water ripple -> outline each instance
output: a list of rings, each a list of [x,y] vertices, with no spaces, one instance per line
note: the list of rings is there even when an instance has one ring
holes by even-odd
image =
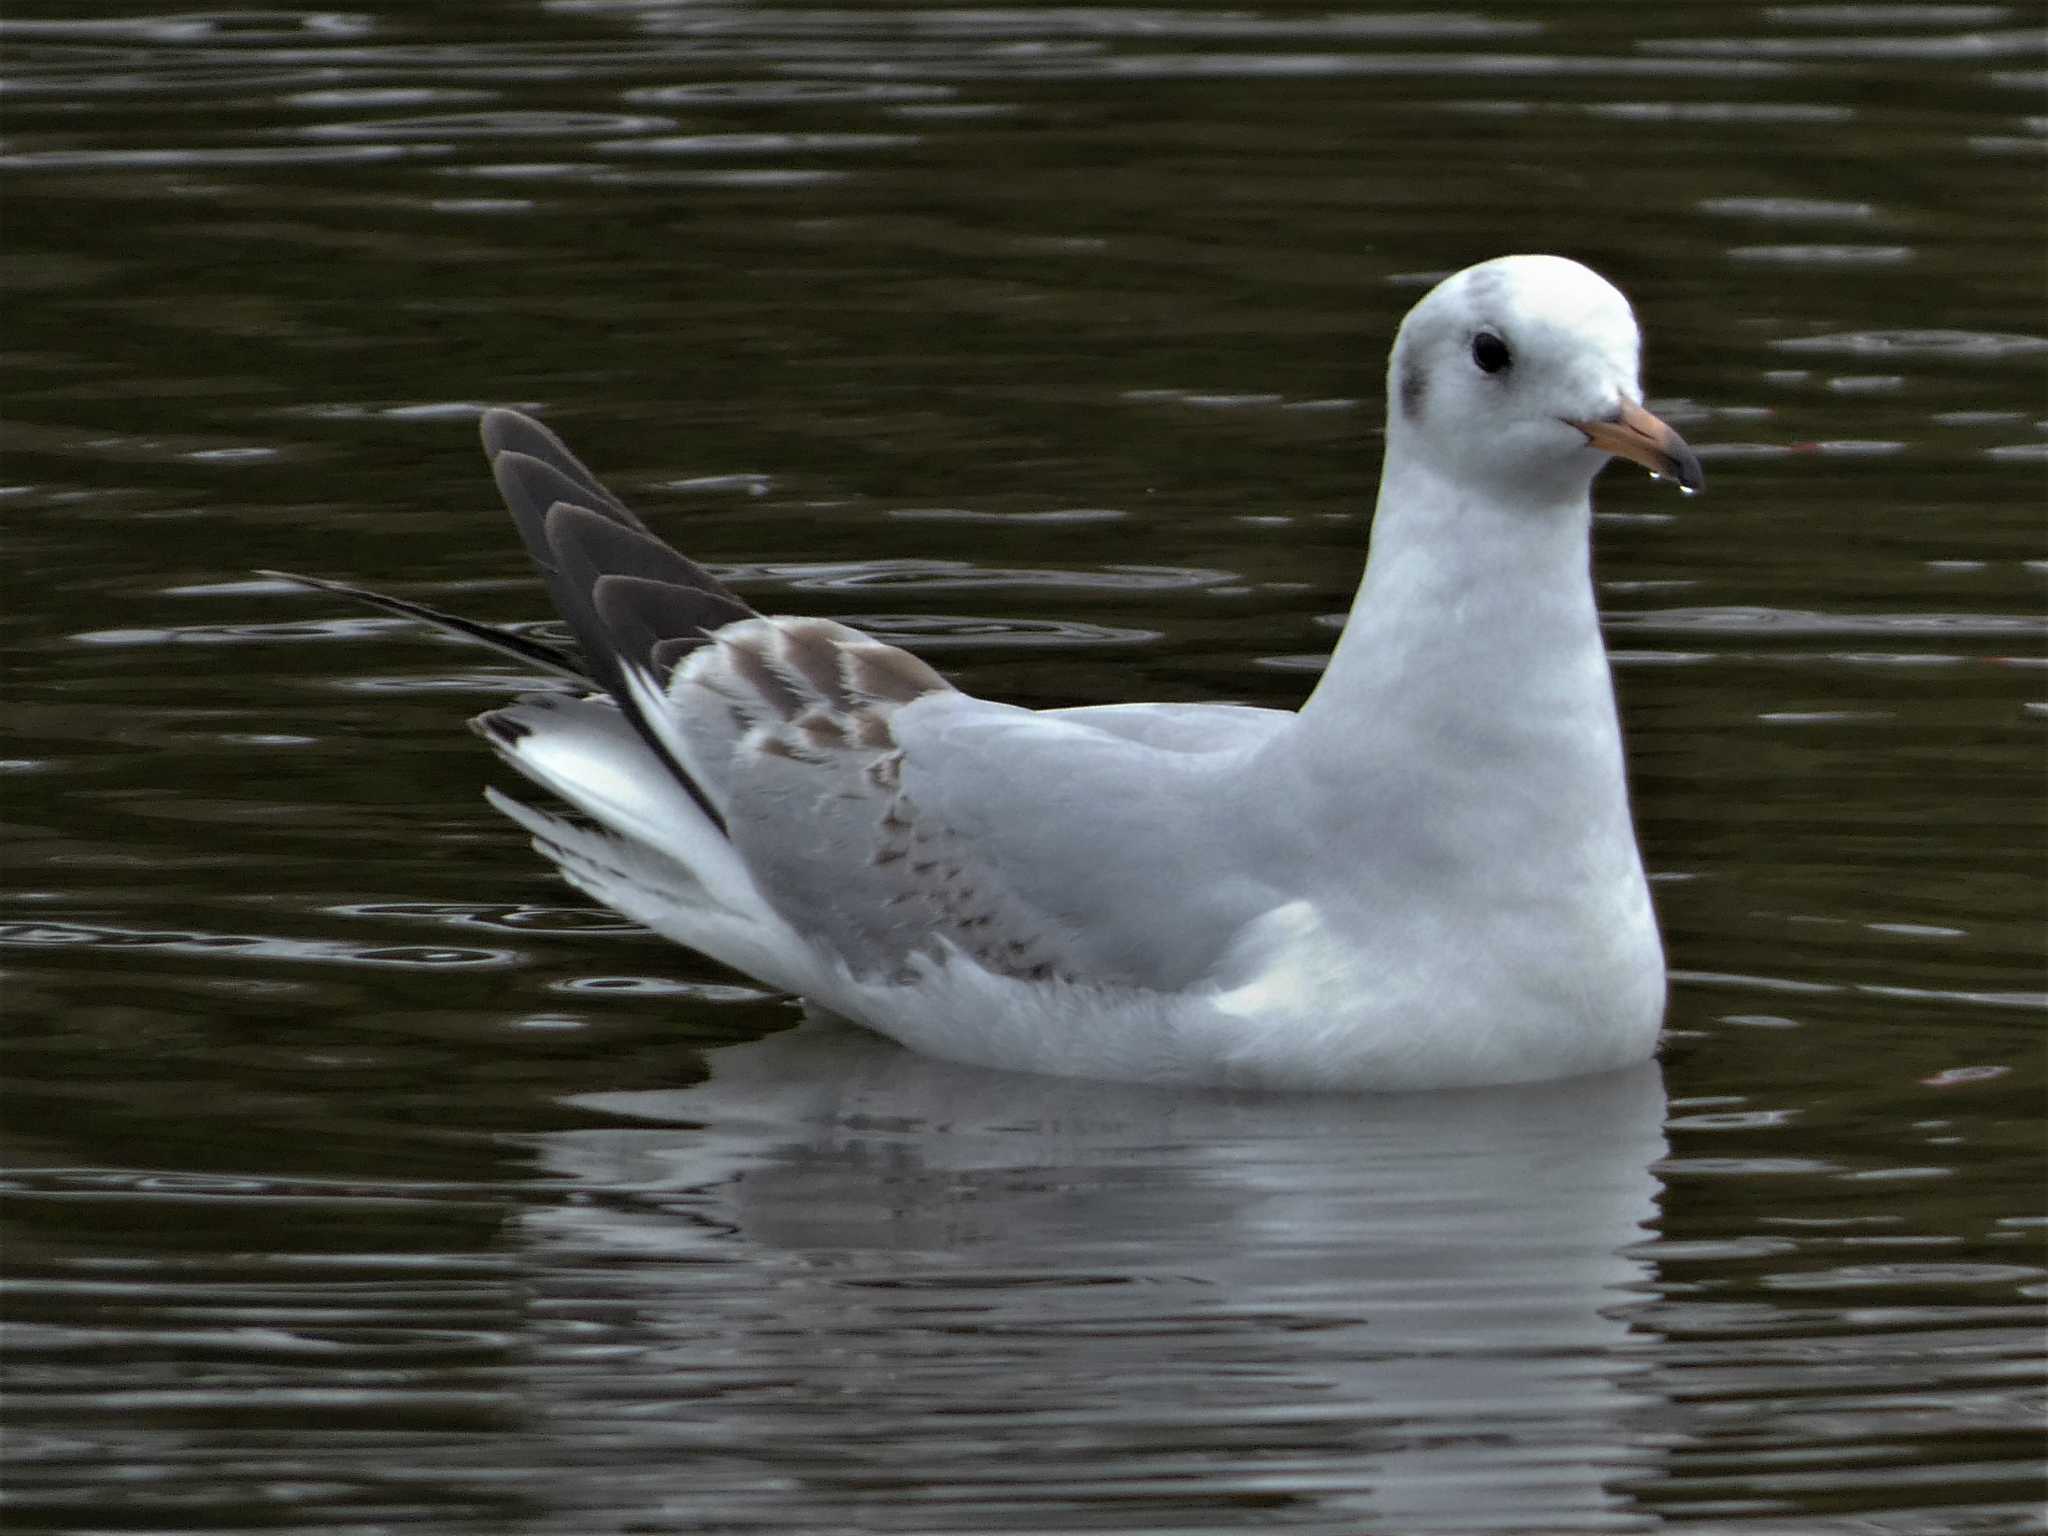
[[[1217,14],[1188,9],[1108,5],[1060,7],[1040,6],[938,8],[892,13],[889,24],[918,37],[960,38],[976,42],[1010,39],[1030,41],[1057,37],[1211,40],[1223,37],[1331,41],[1349,38],[1422,40],[1458,37],[1510,38],[1540,35],[1542,22],[1502,20],[1453,12],[1401,12],[1383,15],[1335,13],[1294,19],[1243,11]],[[636,0],[552,0],[552,8],[568,14],[626,15],[651,34],[678,33],[703,37],[751,29],[752,17],[643,4]],[[780,12],[777,19],[810,37],[858,36],[876,31],[876,17],[851,8]]]
[[[1733,260],[1817,266],[1849,266],[1898,265],[1914,260],[1915,251],[1911,246],[1899,245],[1793,244],[1783,245],[1731,247],[1727,253]]]
[[[471,102],[489,99],[492,93],[487,90],[429,86],[362,86],[321,88],[294,93],[282,98],[284,105],[318,108],[369,108],[412,107],[443,103]]]
[[[1865,222],[1877,217],[1876,205],[1865,202],[1835,201],[1815,198],[1779,196],[1775,197],[1719,197],[1703,199],[1697,206],[1703,211],[1737,217],[1771,220],[1836,222]]]
[[[357,39],[371,35],[376,29],[375,18],[362,13],[249,9],[183,12],[173,16],[59,20],[9,18],[0,22],[0,37],[10,41],[51,40],[89,43],[110,41],[170,45],[221,43],[230,45],[296,43],[312,40]]]
[[[207,624],[150,628],[122,628],[73,633],[69,638],[83,644],[116,647],[263,644],[284,640],[348,641],[391,630],[416,628],[412,620],[364,617],[344,617],[332,619],[258,623]]]
[[[2039,52],[2045,37],[2040,29],[2018,28],[1999,31],[1975,31],[1942,36],[1797,38],[1767,37],[1679,39],[1647,39],[1637,45],[1649,51],[1682,55],[1696,59],[1852,59],[1926,62],[2009,58]]]
[[[1044,588],[1131,591],[1175,591],[1237,580],[1233,573],[1214,569],[1129,565],[1110,566],[1091,571],[1019,569],[980,566],[964,560],[902,559],[851,563],[768,565],[741,570],[735,574],[781,580],[794,590],[892,589],[957,590],[988,588]]]
[[[399,946],[359,946],[330,941],[241,934],[218,934],[174,929],[142,930],[78,923],[17,921],[0,923],[0,947],[141,950],[216,957],[224,952],[255,959],[399,969],[490,969],[515,965],[522,958],[516,951],[461,947]]]
[[[624,93],[624,100],[638,105],[766,107],[843,102],[882,104],[923,103],[951,100],[957,93],[951,87],[861,80],[792,78],[784,79],[698,82],[632,89]]]
[[[2024,334],[1929,328],[1867,329],[1770,341],[1771,348],[1784,352],[1981,359],[1996,359],[2034,355],[2048,350],[2048,338]]]
[[[1074,620],[1044,620],[924,614],[862,614],[858,624],[862,630],[888,642],[923,650],[955,645],[1006,647],[1068,647],[1145,644],[1162,638],[1157,630],[1092,624]]]
[[[498,904],[432,902],[368,902],[336,905],[322,909],[338,917],[395,918],[458,927],[476,927],[513,932],[594,934],[621,933],[637,935],[644,932],[640,925],[600,909]]]
[[[1818,996],[1848,994],[2031,1012],[2048,1012],[2048,992],[1905,987],[1887,983],[1814,981],[1750,974],[1674,969],[1670,973],[1672,982],[1720,988],[1754,989],[1774,993]]]
[[[894,520],[1025,526],[1116,522],[1128,518],[1128,512],[1117,508],[1066,508],[1027,512],[1013,512],[963,508],[933,507],[890,509],[887,515]]]
[[[684,156],[765,155],[850,152],[909,147],[922,141],[916,134],[815,131],[709,133],[598,141],[593,147],[613,153]]]
[[[1795,124],[1805,125],[1838,124],[1856,120],[1856,109],[1845,105],[1786,102],[1647,102],[1592,103],[1575,109],[1591,117],[1636,122]]]
[[[783,995],[756,987],[683,980],[671,977],[625,976],[608,975],[579,977],[552,983],[550,990],[581,994],[614,994],[638,997],[683,998],[714,1004],[748,1003],[772,1000]]]
[[[1845,26],[1868,28],[1930,26],[1988,26],[2011,19],[2012,6],[1999,4],[1967,4],[1915,3],[1911,0],[1854,0],[1850,3],[1821,3],[1768,6],[1763,12],[1765,18],[1780,25]]]
[[[1838,1268],[1765,1277],[1765,1284],[1775,1289],[1788,1290],[1911,1288],[1990,1285],[2008,1286],[2040,1278],[2044,1272],[2036,1267],[1977,1263],[1894,1263],[1844,1266]]]
[[[297,131],[310,137],[380,139],[445,138],[515,139],[531,137],[655,133],[674,126],[672,119],[614,113],[520,110],[473,112],[341,122],[311,125]]]
[[[1610,614],[1604,618],[1608,628],[1621,631],[1668,630],[1685,633],[1706,632],[1762,636],[1903,635],[1938,634],[1993,637],[2048,634],[2048,619],[2037,615],[1974,613],[1847,614],[1747,606],[1681,608]]]

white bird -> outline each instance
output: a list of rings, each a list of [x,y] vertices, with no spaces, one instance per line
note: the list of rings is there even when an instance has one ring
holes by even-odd
[[[1505,256],[1444,279],[1404,319],[1389,359],[1384,467],[1364,578],[1328,668],[1299,711],[1155,702],[1036,711],[968,696],[912,654],[826,618],[765,616],[653,535],[544,427],[509,410],[487,413],[481,430],[497,483],[577,645],[576,653],[360,589],[307,581],[456,631],[575,678],[578,691],[529,695],[472,723],[508,763],[596,822],[587,826],[486,791],[576,888],[676,941],[926,1053],[981,1065],[1069,1075],[1202,1084],[1381,1090],[1500,1084],[1618,1068],[1653,1055],[1666,998],[1664,957],[1631,820],[1620,731],[1589,571],[1590,481],[1613,454],[1698,490],[1698,458],[1640,402],[1638,329],[1624,295],[1584,266],[1555,256]]]

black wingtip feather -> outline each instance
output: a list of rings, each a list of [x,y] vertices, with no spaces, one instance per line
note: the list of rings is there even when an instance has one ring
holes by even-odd
[[[550,551],[557,563],[548,580],[563,617],[586,650],[594,676],[649,747],[722,834],[727,829],[723,817],[681,763],[674,758],[645,717],[627,679],[628,668],[641,677],[652,677],[645,655],[648,640],[637,632],[621,635],[601,611],[598,599],[608,580],[602,557],[616,553],[621,540],[658,544],[585,508],[558,503],[548,511],[546,530]]]
[[[583,648],[591,677],[611,695],[620,709],[714,824],[724,829],[723,819],[642,715],[626,676],[649,677],[660,687],[678,659],[701,643],[707,631],[754,615],[752,609],[723,583],[656,537],[546,427],[519,413],[498,408],[484,413],[479,431],[496,483],[558,610]]]
[[[727,585],[653,535],[545,428],[516,412],[487,412],[480,429],[495,479],[561,614],[585,651],[591,674],[721,833],[725,820],[643,715],[628,677],[663,689],[676,664],[717,628],[756,615]]]
[[[256,574],[336,595],[406,618],[421,621],[458,637],[482,644],[531,665],[557,672],[586,684],[595,680],[582,660],[571,652],[503,628],[475,621],[418,603],[326,579],[276,570],[258,570]]]
[[[490,462],[493,479],[528,553],[553,588],[557,564],[546,535],[545,522],[549,509],[558,503],[581,505],[593,500],[585,487],[558,467],[521,450],[507,449],[495,455]],[[593,514],[618,527],[618,520],[607,511]]]
[[[546,427],[519,412],[498,408],[484,412],[478,430],[500,492],[582,654],[404,600],[318,578],[270,570],[260,574],[322,590],[429,624],[604,689],[715,826],[725,831],[723,818],[642,717],[626,675],[661,686],[675,665],[717,628],[756,615],[739,596],[707,571],[661,541]],[[498,745],[514,748],[529,728],[489,712],[472,722],[472,728]]]
[[[645,532],[644,523],[589,470],[554,433],[535,419],[507,408],[493,408],[483,413],[478,430],[487,457],[494,465],[501,455],[514,452],[546,465],[576,489],[578,494],[559,499],[580,500],[593,505],[628,526]]]

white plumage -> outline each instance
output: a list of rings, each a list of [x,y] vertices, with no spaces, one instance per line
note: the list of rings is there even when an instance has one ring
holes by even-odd
[[[476,726],[510,764],[598,823],[594,830],[492,794],[580,890],[680,942],[926,1052],[983,1065],[1127,1079],[1395,1090],[1521,1081],[1622,1066],[1652,1054],[1664,1005],[1664,962],[1629,812],[1620,735],[1589,572],[1590,480],[1613,452],[1698,488],[1698,460],[1640,404],[1637,330],[1625,299],[1590,270],[1555,257],[1507,257],[1447,278],[1408,315],[1390,356],[1385,465],[1365,578],[1328,670],[1299,712],[1157,703],[1036,712],[966,696],[909,653],[822,618],[764,617],[655,538],[536,422],[493,411],[484,432],[499,483],[581,649],[581,657],[350,588],[599,685],[590,696],[538,695],[481,717]]]

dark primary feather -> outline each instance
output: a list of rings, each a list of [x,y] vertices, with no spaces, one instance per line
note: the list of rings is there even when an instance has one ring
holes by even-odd
[[[755,616],[754,610],[709,572],[662,542],[545,427],[520,413],[499,409],[484,413],[479,430],[496,481],[521,537],[577,643],[575,652],[409,601],[326,580],[280,572],[263,572],[428,623],[525,661],[601,687],[720,830],[725,822],[642,716],[627,684],[629,670],[663,689],[674,666],[723,625]]]
[[[546,429],[522,416],[502,410],[486,413],[480,431],[498,486],[558,609],[580,644],[592,675],[713,824],[724,830],[724,819],[645,717],[629,683],[629,672],[662,689],[675,662],[721,625],[753,616],[753,610],[708,572],[659,540]]]
[[[586,684],[594,681],[583,659],[570,650],[533,639],[510,630],[472,620],[424,605],[357,587],[297,573],[265,569],[255,573],[338,595],[403,617],[423,621],[458,636],[481,643],[527,663],[552,670]]]
[[[500,408],[486,411],[480,420],[480,436],[487,459],[494,464],[502,453],[515,452],[547,465],[581,492],[581,500],[627,526],[646,532],[643,522],[604,487],[595,475],[544,425],[516,411]]]
[[[585,506],[557,499],[547,508],[538,533],[553,567],[545,573],[557,604],[587,648],[597,645],[597,636],[584,634],[570,609],[597,607],[610,648],[624,658],[649,667],[653,645],[663,640],[688,639],[701,642],[708,632],[732,622],[756,616],[751,608],[701,568],[652,535],[618,523]],[[631,581],[642,600],[623,607],[611,601],[598,604],[598,585]]]

